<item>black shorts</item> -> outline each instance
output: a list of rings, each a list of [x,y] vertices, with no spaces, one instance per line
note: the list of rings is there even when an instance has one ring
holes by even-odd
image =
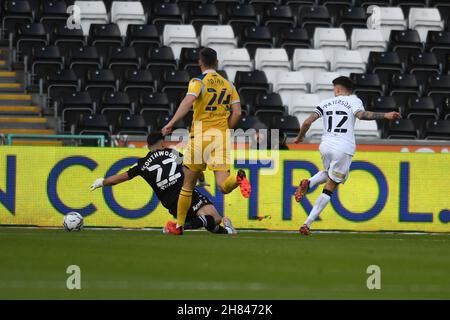
[[[196,217],[197,216],[197,212],[203,207],[207,205],[213,205],[213,204],[210,199],[201,193],[196,189],[194,189],[192,196],[192,201],[191,206],[187,214],[186,221],[190,220]],[[170,214],[174,216],[176,219],[177,215],[177,201],[170,206],[169,210]]]

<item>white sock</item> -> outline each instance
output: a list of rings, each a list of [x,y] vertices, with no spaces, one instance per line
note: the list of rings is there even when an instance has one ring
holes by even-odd
[[[313,176],[309,179],[310,183],[309,186],[311,188],[318,184],[321,184],[326,182],[328,178],[328,176],[327,172],[323,170],[324,171],[320,171]]]
[[[327,205],[331,198],[328,194],[322,193],[318,198],[314,206],[305,222],[305,223],[308,227],[308,229],[311,225],[316,219]]]

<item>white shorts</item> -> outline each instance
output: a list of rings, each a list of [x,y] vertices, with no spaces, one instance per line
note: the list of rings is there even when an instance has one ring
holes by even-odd
[[[347,180],[352,160],[352,156],[337,150],[328,147],[321,144],[319,148],[321,155],[324,168],[327,172],[330,179],[337,183],[343,183]]]

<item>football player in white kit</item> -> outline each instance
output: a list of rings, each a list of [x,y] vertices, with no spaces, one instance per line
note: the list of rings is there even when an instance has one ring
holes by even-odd
[[[334,191],[340,183],[344,183],[348,176],[350,167],[356,146],[355,147],[354,127],[356,118],[363,120],[376,120],[381,119],[392,120],[401,118],[400,112],[378,113],[365,111],[362,102],[357,96],[352,94],[353,84],[350,78],[342,76],[333,80],[334,92],[335,97],[323,101],[315,108],[313,113],[303,122],[299,133],[295,141],[297,143],[302,142],[312,123],[322,117],[324,130],[319,148],[321,155],[324,169],[310,178],[301,180],[300,184],[295,194],[296,201],[299,202],[307,191],[312,187],[316,185],[326,183],[324,187],[323,192],[316,201],[314,206],[300,230],[301,235],[310,235],[310,226],[316,219],[327,205]]]

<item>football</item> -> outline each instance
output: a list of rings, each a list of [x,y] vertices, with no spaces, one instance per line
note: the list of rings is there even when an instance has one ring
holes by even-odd
[[[63,225],[65,230],[70,232],[71,231],[80,231],[83,227],[83,217],[77,212],[68,212],[64,217]]]

